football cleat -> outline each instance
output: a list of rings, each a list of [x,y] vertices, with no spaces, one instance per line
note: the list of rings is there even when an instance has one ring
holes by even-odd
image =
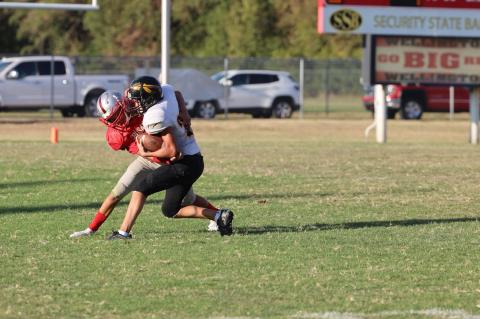
[[[127,240],[132,239],[132,235],[130,234],[127,235],[129,236],[125,236],[121,234],[117,231],[112,231],[112,234],[106,238],[108,239],[106,240]]]
[[[69,235],[71,236],[68,237],[73,238],[77,238],[90,236],[96,233],[89,228],[86,229],[81,231],[79,231],[75,232]]]
[[[232,222],[233,222],[234,215],[232,211],[228,209],[219,209],[220,215],[216,223],[218,227],[218,231],[220,232],[221,236],[230,235],[232,234],[233,230]]]
[[[216,222],[212,220],[211,220],[208,225],[207,230],[210,232],[214,232],[218,231],[218,226]]]

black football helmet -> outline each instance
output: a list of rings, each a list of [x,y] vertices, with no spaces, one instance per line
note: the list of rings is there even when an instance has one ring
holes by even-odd
[[[151,76],[142,76],[133,80],[130,85],[126,96],[130,99],[135,100],[139,103],[143,113],[144,113],[151,107],[163,99],[163,94],[161,86],[158,80]]]

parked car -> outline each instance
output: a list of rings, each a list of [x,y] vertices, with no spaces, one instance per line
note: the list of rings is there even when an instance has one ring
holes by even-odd
[[[63,116],[68,117],[76,115],[80,117],[87,116],[96,116],[96,102],[99,96],[106,90],[114,90],[122,92],[128,87],[129,79],[127,75],[75,75],[74,67],[69,58],[60,56],[27,56],[23,57],[16,57],[4,58],[0,60],[0,110],[36,110],[49,108],[52,102],[54,108],[60,110]],[[51,100],[52,70],[52,59],[53,61],[53,101]]]
[[[212,76],[213,80],[228,88],[228,99],[226,104],[224,97],[219,98],[218,101],[214,101],[209,105],[203,105],[196,115],[206,115],[203,117],[213,117],[215,113],[222,112],[227,107],[229,113],[245,113],[250,114],[255,118],[266,118],[270,117],[281,118],[290,118],[293,112],[299,110],[299,85],[288,72],[267,70],[228,70],[226,77],[224,71],[218,73]]]
[[[168,83],[181,92],[185,100],[188,113],[193,117],[209,119],[214,118],[216,114],[220,109],[218,99],[224,96],[224,87],[214,80],[208,75],[196,69],[190,68],[172,68],[169,70]],[[152,76],[161,79],[161,68],[144,68],[140,67],[135,69],[134,74],[135,78],[139,76],[146,75]]]
[[[224,96],[224,87],[212,79],[207,74],[195,69],[186,68],[182,69],[170,69],[168,82],[181,92],[186,102],[186,107],[192,117],[203,118],[207,119],[214,118],[219,108],[219,99]]]
[[[397,85],[387,85],[385,95],[387,111],[387,118],[393,119],[398,111],[403,119],[421,119],[423,112],[449,112],[450,108],[450,88],[447,86],[419,86],[409,85],[405,86]],[[469,93],[468,89],[461,87],[454,87],[454,112],[469,112]],[[374,100],[373,91],[370,87],[362,98],[365,109],[373,113],[374,109]]]

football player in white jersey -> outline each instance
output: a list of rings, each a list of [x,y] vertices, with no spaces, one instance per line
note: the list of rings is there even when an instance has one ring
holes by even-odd
[[[142,124],[143,118],[142,114],[132,114],[132,102],[121,95],[121,93],[113,91],[106,91],[99,98],[97,102],[97,108],[100,121],[107,126],[106,139],[109,146],[115,151],[125,150],[134,155],[138,154],[138,148],[134,138],[140,133],[144,133]],[[140,183],[148,172],[154,170],[160,166],[160,161],[156,158],[145,158],[138,155],[135,160],[130,164],[111,192],[104,201],[89,225],[86,229],[72,233],[69,238],[75,238],[93,235],[101,226],[106,220],[120,201],[130,192],[136,183]],[[197,194],[195,194],[191,188],[183,200],[182,205],[194,204],[203,207],[217,209],[207,200]],[[190,124],[190,119],[188,115],[184,103],[183,98],[179,96],[181,100],[177,101],[181,110],[179,119],[185,122],[188,128]],[[213,220],[208,226],[208,231],[217,231],[218,227]]]
[[[163,143],[161,148],[153,152],[146,151],[141,144],[137,143],[139,149],[138,155],[146,157],[155,157],[173,160],[171,164],[161,166],[148,174],[142,182],[135,187],[123,222],[119,230],[113,232],[109,239],[126,239],[131,238],[130,232],[148,196],[154,193],[165,190],[165,198],[162,205],[162,212],[166,217],[175,218],[200,218],[214,220],[217,224],[218,230],[222,236],[232,234],[233,230],[232,224],[234,216],[233,212],[228,209],[214,210],[193,205],[181,206],[182,200],[195,181],[200,177],[203,172],[204,164],[200,149],[191,130],[186,129],[184,125],[178,120],[179,108],[173,87],[167,84],[161,85],[155,78],[148,76],[141,76],[130,83],[128,94],[129,99],[136,101],[143,114],[143,126],[146,132],[152,135],[158,135],[162,137]]]

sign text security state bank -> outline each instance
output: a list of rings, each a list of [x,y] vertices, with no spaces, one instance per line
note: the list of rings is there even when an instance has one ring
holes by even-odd
[[[395,7],[393,11],[391,7],[334,5],[328,5],[326,6],[319,6],[319,16],[317,28],[319,33],[328,33],[345,32],[357,34],[398,35],[404,35],[458,37],[478,37],[480,30],[480,19],[479,10],[465,9],[456,9],[440,8],[436,9],[428,8],[423,8]]]

